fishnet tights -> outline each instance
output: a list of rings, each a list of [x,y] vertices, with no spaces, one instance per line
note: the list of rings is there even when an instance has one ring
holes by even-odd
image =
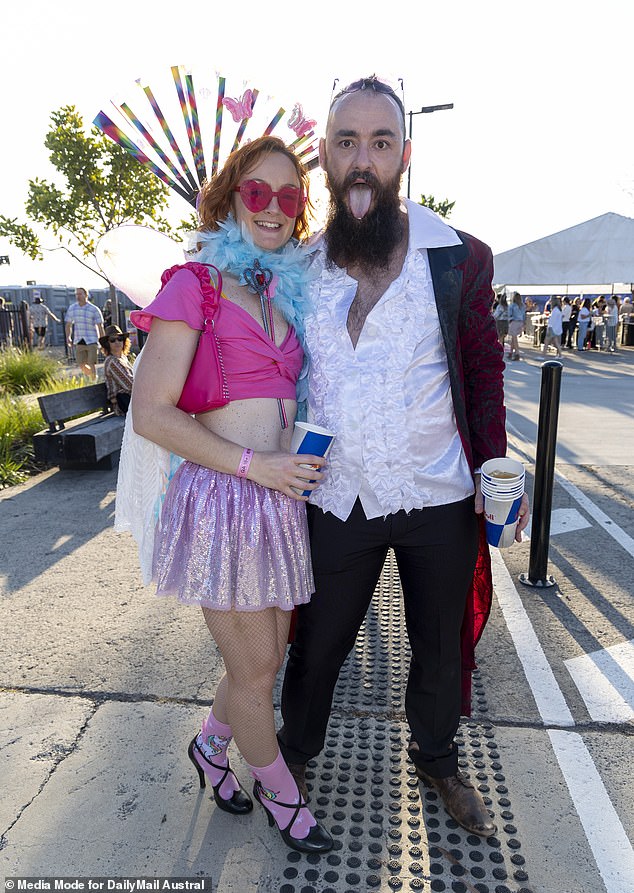
[[[225,664],[225,674],[218,685],[213,710],[217,719],[230,725],[235,742],[246,762],[257,767],[269,766],[276,758],[279,752],[276,736],[272,695],[275,679],[284,658],[291,616],[291,612],[273,608],[255,612],[217,611],[203,608],[204,618]]]

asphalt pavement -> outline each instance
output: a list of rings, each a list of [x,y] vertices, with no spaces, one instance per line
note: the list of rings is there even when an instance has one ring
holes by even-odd
[[[495,606],[478,651],[473,717],[463,720],[458,737],[462,767],[484,794],[499,829],[487,842],[462,831],[445,813],[435,794],[419,785],[405,751],[408,735],[402,695],[409,656],[395,565],[389,557],[363,629],[340,678],[325,750],[309,767],[312,806],[337,841],[327,857],[304,857],[288,850],[260,810],[240,819],[218,811],[187,758],[187,745],[209,707],[222,668],[199,611],[159,598],[140,582],[133,540],[113,530],[116,471],[48,471],[0,494],[0,596],[2,603],[0,698],[0,745],[3,795],[0,801],[0,856],[4,878],[34,878],[12,889],[56,889],[52,878],[83,878],[73,886],[59,882],[57,889],[180,889],[202,889],[228,893],[343,893],[402,890],[496,893],[631,893],[634,888],[634,787],[630,770],[634,762],[634,460],[634,347],[615,354],[564,352],[547,570],[552,585],[541,589],[520,583],[531,562],[531,539],[493,554]],[[540,392],[545,358],[525,340],[520,361],[507,364],[505,380],[511,455],[526,463],[529,494],[534,482]],[[235,749],[231,761],[246,785],[248,773]]]

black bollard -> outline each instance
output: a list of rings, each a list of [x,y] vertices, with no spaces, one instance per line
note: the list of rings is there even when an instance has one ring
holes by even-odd
[[[540,396],[533,503],[529,566],[528,574],[519,574],[520,583],[535,587],[549,587],[555,584],[554,578],[547,574],[551,514],[561,381],[563,363],[554,360],[543,362]]]

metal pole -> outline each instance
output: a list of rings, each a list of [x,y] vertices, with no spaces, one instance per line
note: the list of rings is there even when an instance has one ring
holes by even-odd
[[[410,198],[411,194],[411,157],[410,159],[410,163],[408,166],[407,193],[407,197]],[[409,121],[409,128],[408,137],[411,143],[412,135],[412,131],[413,111],[408,111]]]
[[[111,303],[111,324],[120,326],[118,296],[117,298],[116,287],[113,283],[109,282],[109,295]]]
[[[406,114],[409,116],[409,130],[408,137],[411,142],[412,137],[412,125],[413,115],[422,114],[426,114],[441,110],[448,110],[453,109],[454,105],[452,102],[448,104],[444,104],[425,107],[421,108],[420,111],[410,111]],[[410,198],[411,188],[411,159],[408,168],[407,193],[407,197]]]
[[[555,579],[547,573],[551,513],[552,501],[561,379],[563,364],[553,360],[542,363],[542,373],[534,485],[532,526],[528,574],[519,574],[519,581],[526,585],[545,588],[555,585]]]

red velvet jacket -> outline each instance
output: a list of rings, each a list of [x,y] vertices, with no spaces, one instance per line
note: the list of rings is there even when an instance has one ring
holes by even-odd
[[[506,442],[503,374],[503,351],[498,339],[495,323],[491,314],[493,262],[491,251],[488,246],[468,234],[456,231],[462,245],[428,250],[436,301],[447,357],[455,417],[465,453],[472,471],[488,459],[506,455]],[[475,647],[481,636],[490,612],[492,597],[491,562],[485,533],[484,518],[481,514],[479,550],[473,582],[469,593],[461,632],[462,652],[462,714],[471,715],[471,673],[475,666]]]

